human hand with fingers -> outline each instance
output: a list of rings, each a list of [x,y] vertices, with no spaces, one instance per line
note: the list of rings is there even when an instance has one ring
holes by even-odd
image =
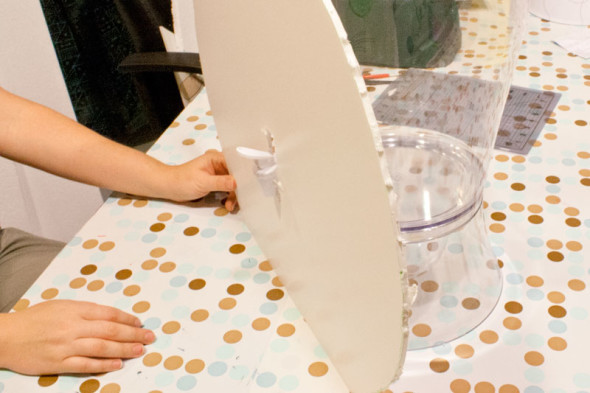
[[[142,328],[139,318],[114,308],[87,302],[64,300],[53,300],[35,305],[25,310],[7,314],[0,314],[0,368],[6,368],[23,374],[32,375],[71,373],[100,373],[118,370],[122,367],[122,360],[143,356],[145,345],[152,343],[155,339],[154,332]]]

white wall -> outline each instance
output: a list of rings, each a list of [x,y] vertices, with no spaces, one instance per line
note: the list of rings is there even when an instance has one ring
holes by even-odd
[[[29,167],[14,163],[0,157],[0,225],[5,227],[12,226],[46,237],[66,241],[70,239],[104,201],[98,188],[88,186],[58,178]],[[35,0],[1,0],[0,5],[0,86],[11,92],[40,103],[71,117],[75,117],[39,1]]]

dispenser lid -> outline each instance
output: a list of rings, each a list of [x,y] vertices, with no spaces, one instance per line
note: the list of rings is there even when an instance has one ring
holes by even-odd
[[[399,375],[406,351],[407,305],[407,284],[399,247],[393,194],[376,122],[358,64],[330,0],[242,0],[238,1],[196,0],[196,26],[207,91],[218,133],[230,170],[237,180],[240,214],[350,390],[354,392],[372,392],[385,388]]]

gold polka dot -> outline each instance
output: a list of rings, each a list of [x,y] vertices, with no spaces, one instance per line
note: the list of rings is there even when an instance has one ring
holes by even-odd
[[[577,156],[583,159],[586,159],[590,158],[590,153],[588,152],[581,152],[577,153]]]
[[[426,281],[424,281],[421,285],[422,290],[425,292],[434,292],[438,290],[439,286],[439,285],[437,282],[430,280]]]
[[[500,212],[496,212],[491,214],[491,218],[496,221],[503,221],[506,219],[506,215],[504,213]]]
[[[500,162],[505,162],[509,160],[509,157],[505,155],[501,154],[495,157],[496,160]]]
[[[522,163],[526,161],[525,157],[520,155],[517,155],[512,157],[512,161],[516,162],[517,163]]]
[[[126,206],[130,204],[131,204],[132,200],[128,198],[122,198],[118,200],[117,204],[121,206]]]
[[[96,280],[91,282],[87,285],[87,289],[90,291],[98,291],[104,287],[104,282],[101,280]]]
[[[236,306],[237,302],[234,298],[224,298],[218,304],[220,308],[224,310],[228,310],[232,309]]]
[[[533,224],[539,224],[543,223],[544,219],[541,216],[537,215],[531,215],[528,217],[528,221]]]
[[[178,121],[175,121],[171,123],[168,127],[169,128],[175,128],[181,125],[180,124]]]
[[[552,184],[556,184],[560,182],[560,178],[555,176],[547,176],[546,179],[547,182]]]
[[[283,287],[283,285],[279,277],[277,276],[272,279],[272,284],[277,287]]]
[[[252,322],[252,328],[258,331],[262,331],[267,329],[270,325],[270,320],[266,319],[268,318],[261,317],[256,319]]]
[[[498,180],[506,180],[508,177],[509,176],[505,173],[499,172],[494,174],[494,178]]]
[[[505,231],[505,226],[502,224],[498,223],[494,223],[489,226],[490,231],[496,233],[501,233]]]
[[[562,306],[554,305],[555,306],[551,306],[548,308],[548,312],[552,317],[557,318],[564,318],[567,313],[567,312]]]
[[[586,177],[590,177],[590,169],[581,169],[579,172],[580,175]]]
[[[586,121],[582,120],[577,120],[576,119],[575,124],[579,126],[585,126],[589,124]]]
[[[512,189],[516,191],[522,191],[526,188],[524,184],[520,183],[512,183],[511,186]]]
[[[152,259],[151,259],[143,262],[142,265],[141,265],[144,270],[151,270],[157,267],[158,263],[156,260]]]
[[[245,251],[245,246],[242,244],[233,244],[229,249],[230,253],[235,254],[239,254]]]
[[[455,349],[455,354],[459,357],[465,359],[470,358],[474,355],[474,350],[472,346],[467,344],[459,344]]]
[[[153,367],[159,364],[162,360],[162,356],[161,354],[156,352],[146,354],[143,358],[143,364],[148,367]]]
[[[590,186],[590,178],[584,178],[580,180],[580,183],[584,186]]]
[[[227,215],[230,212],[224,207],[219,207],[214,211],[214,215],[220,217]]]
[[[137,285],[130,285],[123,290],[124,295],[129,296],[129,297],[137,295],[141,290],[141,288]]]
[[[80,393],[92,393],[96,392],[99,388],[100,386],[100,382],[96,379],[91,379],[84,381],[79,387],[79,389]]]
[[[85,249],[91,249],[97,246],[100,243],[95,239],[91,239],[86,241],[82,244],[82,247]]]
[[[115,277],[119,280],[125,280],[132,276],[132,271],[128,269],[122,269],[115,274]]]
[[[236,283],[231,285],[227,288],[227,293],[231,295],[237,295],[241,294],[244,290],[244,286],[241,284]]]
[[[479,300],[475,298],[470,297],[468,298],[463,299],[462,304],[463,307],[468,310],[474,310],[480,307],[480,302]]]
[[[158,247],[160,248],[156,248],[150,251],[150,256],[154,258],[158,258],[161,257],[166,254],[166,249],[164,248]]]
[[[196,141],[192,138],[186,138],[188,139],[184,139],[182,142],[183,145],[188,146],[193,145],[195,142]]]
[[[164,223],[156,223],[150,226],[150,231],[155,232],[160,232],[166,228],[164,227],[166,227]]]
[[[445,359],[441,358],[436,358],[432,360],[431,360],[429,365],[430,365],[431,370],[438,373],[442,373],[446,372],[449,368],[450,366],[449,362]]]
[[[108,251],[112,250],[115,246],[115,243],[111,241],[106,241],[108,242],[103,242],[99,247],[100,250],[105,252]]]
[[[270,300],[274,301],[279,300],[284,297],[284,292],[280,289],[275,289],[277,288],[273,289],[272,289],[267,292],[266,297]]]
[[[559,105],[557,108],[560,110],[565,111],[569,111],[570,109],[570,107],[566,105]]]
[[[85,266],[80,269],[80,273],[84,275],[89,275],[95,273],[97,270],[97,266],[92,264],[90,264]]]
[[[541,206],[534,204],[528,206],[528,210],[532,213],[533,213],[537,214],[542,212],[543,210],[543,208]]]
[[[193,279],[189,284],[189,288],[193,290],[199,290],[205,287],[206,283],[206,281],[202,279]]]
[[[193,236],[199,233],[199,228],[192,226],[187,228],[186,228],[183,233],[187,236]]]
[[[494,386],[490,383],[485,381],[477,383],[474,387],[474,392],[477,393],[492,393],[496,392]]]
[[[544,280],[541,277],[534,275],[527,277],[526,281],[529,286],[536,287],[540,287],[544,284]]]
[[[563,261],[564,257],[563,254],[557,251],[552,251],[547,254],[548,259],[552,261],[553,262],[559,262]]]
[[[59,293],[58,289],[54,288],[50,288],[42,292],[41,297],[42,298],[46,300],[47,300],[55,298],[58,294]]]
[[[566,224],[571,227],[579,227],[581,224],[580,220],[576,218],[569,218],[565,220]]]
[[[547,241],[547,247],[548,247],[553,250],[558,250],[562,248],[563,244],[561,241],[555,239],[551,239]]]
[[[548,300],[553,303],[559,304],[564,302],[565,300],[565,295],[562,293],[557,291],[553,291],[547,294],[547,296]]]
[[[207,310],[203,309],[197,309],[199,310],[195,310],[191,315],[191,319],[196,322],[200,322],[204,321],[209,317],[209,313]]]
[[[233,344],[239,342],[242,338],[242,333],[238,330],[232,330],[228,331],[224,334],[223,339],[226,343]]]
[[[412,327],[412,332],[415,336],[420,337],[426,337],[430,335],[432,331],[431,327],[427,324],[424,324],[420,323],[422,324],[417,324]]]
[[[15,311],[20,311],[24,310],[28,308],[30,304],[30,301],[27,299],[23,299],[25,298],[18,300],[12,309]]]
[[[548,203],[553,204],[557,204],[561,202],[561,199],[558,197],[554,195],[550,195],[545,198],[545,199]]]
[[[272,267],[269,261],[264,261],[259,264],[259,269],[262,271],[271,271],[272,269]]]
[[[171,321],[166,323],[162,326],[162,331],[166,334],[173,334],[177,332],[180,328],[181,326],[179,322],[175,321]]]
[[[584,282],[578,279],[573,279],[568,282],[568,287],[572,290],[577,291],[581,291],[585,289],[586,285]]]
[[[170,213],[162,213],[157,216],[157,219],[160,221],[166,222],[164,221],[168,221],[174,216]]]
[[[523,306],[519,303],[515,301],[510,301],[505,304],[505,310],[512,314],[517,314],[521,312],[523,310]]]
[[[452,393],[466,393],[470,392],[471,388],[471,386],[468,381],[467,381],[463,379],[456,379],[451,382],[450,386]]]
[[[194,122],[198,120],[199,120],[199,116],[194,115],[192,116],[187,117],[187,121],[190,122]]]
[[[544,356],[540,353],[536,351],[530,351],[525,354],[524,358],[526,362],[527,363],[532,366],[538,366],[544,363]]]
[[[175,355],[167,358],[164,362],[164,367],[169,370],[175,370],[179,368],[183,365],[184,362],[182,357]]]
[[[133,206],[137,208],[141,208],[147,206],[148,202],[148,201],[144,199],[139,199],[141,200],[136,200],[133,204]]]
[[[203,130],[207,128],[207,125],[205,124],[198,124],[193,128],[196,130]]]
[[[505,327],[510,330],[517,330],[521,328],[522,327],[522,323],[519,318],[512,317],[508,317],[504,319],[503,323],[504,327]]]
[[[58,376],[56,375],[43,375],[38,378],[38,382],[39,386],[44,387],[48,387],[54,384],[58,380]]]
[[[320,362],[315,362],[309,365],[308,370],[308,372],[311,376],[318,377],[324,376],[328,371],[328,367],[326,363],[319,361]]]
[[[132,308],[132,310],[136,313],[142,313],[148,311],[151,306],[149,302],[145,301],[142,301],[135,303]]]
[[[514,203],[509,206],[510,210],[514,211],[515,212],[522,212],[524,210],[524,206],[522,204],[518,203]]]
[[[191,374],[195,374],[201,372],[205,367],[205,363],[200,359],[193,359],[186,363],[185,368],[186,371]]]
[[[284,323],[286,324],[281,324],[277,329],[277,334],[282,337],[288,337],[294,334],[296,329],[295,326],[289,323]]]
[[[100,393],[120,393],[121,391],[121,386],[115,383],[110,383],[106,385],[100,390]]]
[[[566,349],[567,347],[567,343],[563,338],[559,337],[551,337],[548,341],[548,346],[552,349],[556,351],[562,351]]]
[[[575,216],[579,215],[580,211],[576,208],[572,207],[568,207],[564,209],[564,213],[570,216]]]
[[[79,278],[74,279],[70,282],[69,286],[74,289],[78,289],[82,287],[86,284],[87,280],[86,279],[82,277],[77,277]]]
[[[172,271],[176,268],[176,264],[174,262],[168,261],[170,262],[166,262],[160,265],[159,270],[162,272],[167,273]]]
[[[495,332],[491,330],[486,330],[482,332],[481,332],[479,336],[480,340],[484,343],[488,344],[492,344],[498,341],[498,334]]]
[[[519,389],[516,386],[509,384],[505,385],[502,385],[499,389],[498,393],[520,393]]]

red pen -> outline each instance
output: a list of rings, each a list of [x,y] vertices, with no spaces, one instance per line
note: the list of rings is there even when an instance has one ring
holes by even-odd
[[[362,76],[365,79],[379,79],[393,77],[393,75],[389,74],[367,74]]]

